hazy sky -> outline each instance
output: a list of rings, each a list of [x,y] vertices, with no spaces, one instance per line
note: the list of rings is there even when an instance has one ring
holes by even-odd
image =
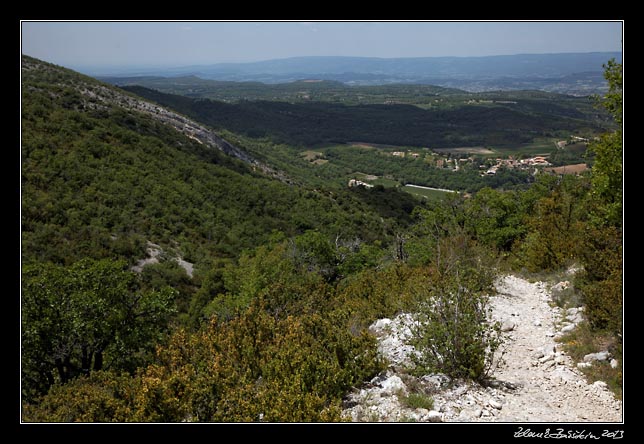
[[[22,22],[22,53],[67,67],[148,66],[173,66],[227,62],[245,62],[297,56],[324,55],[385,57],[477,56],[538,53],[622,51],[622,22]]]

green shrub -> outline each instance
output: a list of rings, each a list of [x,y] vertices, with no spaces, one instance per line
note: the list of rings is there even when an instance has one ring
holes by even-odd
[[[427,297],[419,304],[416,317],[417,324],[413,329],[412,345],[419,351],[419,355],[411,355],[416,367],[414,372],[418,374],[435,373],[444,373],[451,377],[478,380],[486,379],[492,369],[494,354],[501,343],[500,324],[488,322],[488,297],[486,293],[492,285],[492,273],[476,261],[474,254],[469,256],[464,253],[470,251],[464,243],[451,257],[444,258],[440,268],[426,285]],[[450,249],[451,239],[446,241],[442,249]]]
[[[24,401],[22,411],[22,421],[27,422],[123,422],[131,420],[133,397],[137,387],[138,380],[127,375],[119,375],[115,373],[103,371],[97,371],[88,376],[81,376],[71,381],[67,384],[58,384],[53,386],[47,395],[42,398],[39,403],[30,404]]]

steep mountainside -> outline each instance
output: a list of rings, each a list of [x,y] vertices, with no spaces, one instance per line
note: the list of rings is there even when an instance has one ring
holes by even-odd
[[[370,240],[383,236],[396,222],[382,219],[377,211],[348,190],[331,193],[293,187],[284,175],[255,160],[245,151],[228,143],[207,127],[169,110],[77,73],[27,57],[22,58],[22,253],[24,262],[43,261],[70,263],[84,257],[121,257],[133,264],[146,256],[146,241],[156,243],[199,265],[216,257],[236,257],[242,250],[265,243],[275,230],[290,236],[312,229]]]

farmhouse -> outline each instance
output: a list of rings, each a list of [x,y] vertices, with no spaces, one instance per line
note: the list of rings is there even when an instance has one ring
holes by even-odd
[[[360,181],[356,179],[351,179],[350,181],[349,179],[348,186],[351,187],[355,187],[362,186],[367,188],[371,188],[374,186],[373,185]]]

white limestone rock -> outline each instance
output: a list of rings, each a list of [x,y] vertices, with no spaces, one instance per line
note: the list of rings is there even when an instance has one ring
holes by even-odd
[[[584,356],[583,360],[586,362],[600,361],[604,361],[609,359],[610,355],[608,351],[603,351],[601,352],[588,354]]]

